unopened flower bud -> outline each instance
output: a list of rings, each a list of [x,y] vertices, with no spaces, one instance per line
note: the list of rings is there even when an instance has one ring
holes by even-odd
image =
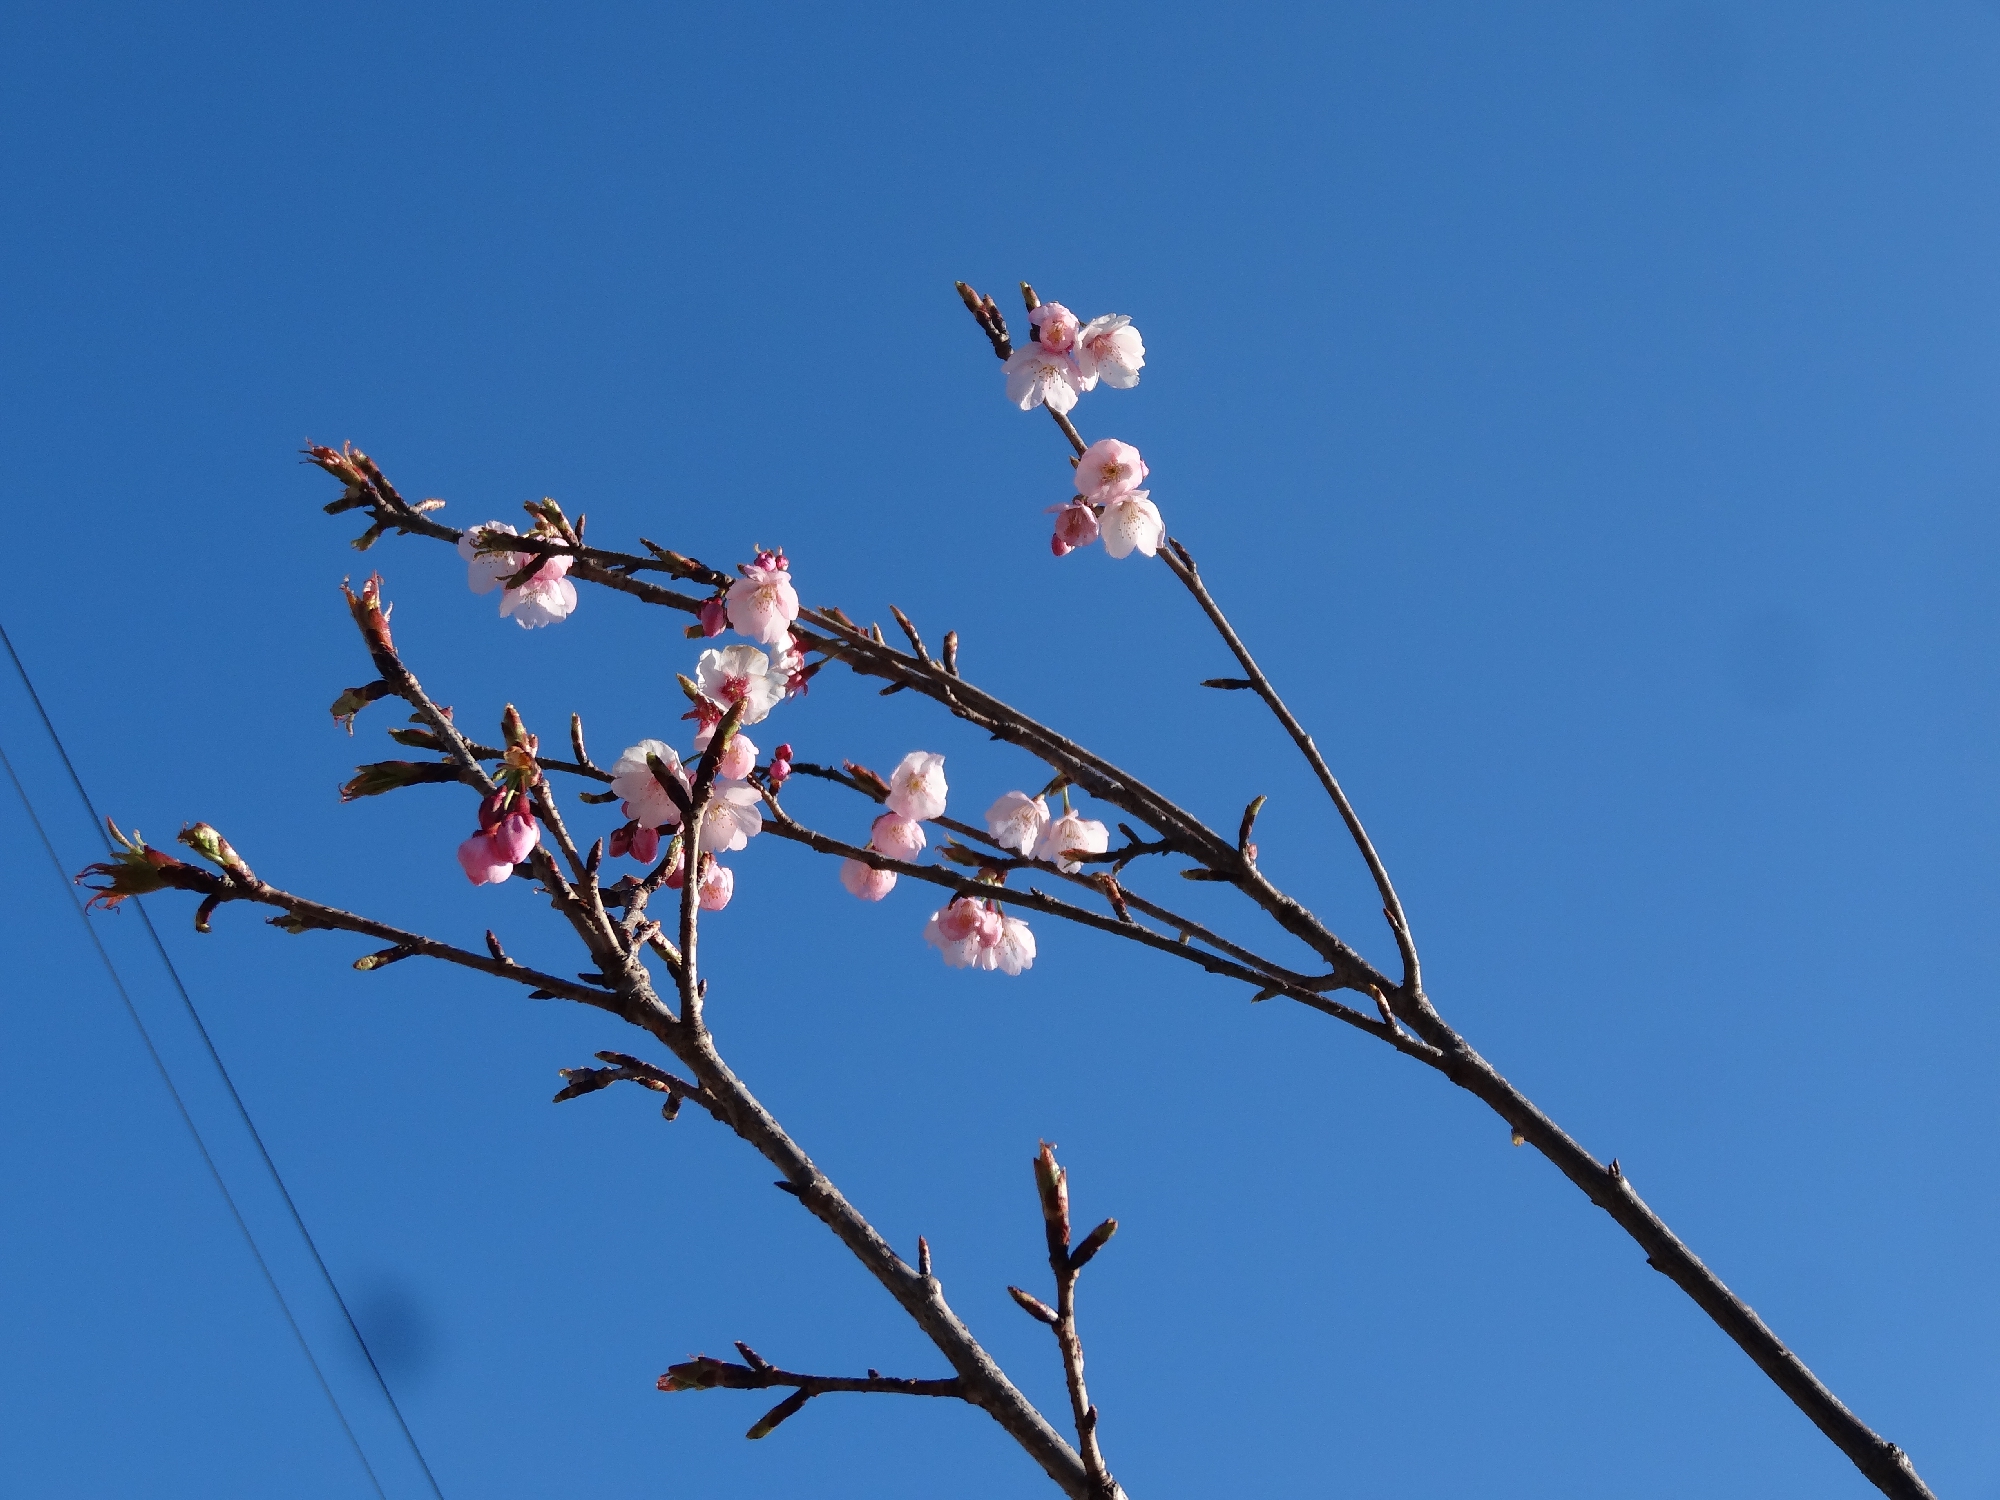
[[[633,833],[637,824],[628,822],[612,832],[608,842],[608,854],[614,858],[622,857],[631,852]]]
[[[709,637],[721,634],[728,626],[727,606],[725,597],[713,597],[702,604],[698,612],[700,623],[699,635]]]
[[[634,826],[629,841],[629,850],[633,858],[647,864],[652,863],[658,856],[660,841],[660,831],[656,828]]]

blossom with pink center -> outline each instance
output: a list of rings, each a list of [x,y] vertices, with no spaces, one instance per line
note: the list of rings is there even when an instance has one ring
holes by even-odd
[[[525,629],[561,621],[576,609],[578,595],[574,585],[566,576],[574,559],[569,556],[550,557],[522,586],[505,589],[500,606],[500,615],[513,618]],[[475,594],[490,593],[532,560],[531,552],[479,552],[480,544],[496,537],[519,535],[510,524],[494,521],[467,529],[458,540],[458,552],[468,563],[468,584]]]
[[[478,832],[458,846],[457,858],[469,880],[475,885],[496,884],[506,880],[513,874],[513,862],[504,858],[494,846],[492,835]]]
[[[524,584],[504,591],[500,609],[502,617],[512,617],[524,630],[555,623],[568,617],[577,608],[578,596],[575,584],[565,576],[572,561],[568,556],[553,557]]]
[[[738,567],[742,577],[727,590],[726,609],[730,625],[744,636],[776,647],[789,643],[789,628],[799,613],[799,602],[783,553],[761,552],[753,563]]]
[[[904,757],[888,780],[889,792],[884,801],[889,811],[905,818],[919,821],[942,816],[946,808],[947,786],[943,770],[944,755],[914,750]]]
[[[705,860],[697,888],[699,909],[706,911],[720,911],[727,906],[733,894],[733,872],[715,860]]]
[[[711,799],[703,815],[700,844],[703,850],[716,853],[740,850],[746,847],[748,839],[759,835],[762,827],[761,794],[755,787],[739,782],[716,780]]]
[[[1106,438],[1092,443],[1078,459],[1074,473],[1076,490],[1086,500],[1102,505],[1133,492],[1149,472],[1137,448],[1116,439]]]
[[[758,747],[745,735],[738,731],[731,739],[718,761],[716,774],[718,778],[736,781],[744,781],[757,764]]]
[[[1100,524],[1095,510],[1086,502],[1080,498],[1068,504],[1049,508],[1057,517],[1051,539],[1051,551],[1058,557],[1097,540],[1100,534]]]
[[[898,878],[896,872],[876,869],[857,859],[845,859],[840,868],[840,882],[850,894],[867,901],[880,901],[893,889]]]
[[[871,826],[870,847],[881,853],[900,860],[911,861],[926,847],[927,839],[920,822],[891,812],[880,815]]]
[[[952,967],[969,967],[977,964],[982,948],[999,942],[1002,932],[1002,918],[983,903],[971,897],[959,897],[931,916],[924,931],[925,941],[938,948],[947,964]]]
[[[1149,500],[1149,492],[1138,489],[1105,506],[1100,521],[1105,549],[1112,558],[1123,558],[1136,549],[1148,558],[1154,556],[1165,534],[1163,521],[1157,507]]]
[[[676,751],[661,741],[648,739],[624,750],[612,768],[611,789],[623,799],[622,812],[643,827],[678,826],[681,820],[680,810],[654,777],[647,760],[649,755],[659,758],[683,788],[687,789],[687,776]]]
[[[1066,873],[1077,873],[1082,867],[1080,863],[1068,857],[1072,850],[1087,854],[1104,853],[1108,847],[1108,830],[1103,823],[1083,818],[1073,811],[1066,810],[1042,831],[1034,852],[1036,858],[1051,861]]]
[[[701,692],[725,709],[740,700],[746,707],[740,722],[745,726],[761,722],[785,695],[786,683],[783,677],[772,673],[770,657],[756,647],[742,644],[704,651],[698,661],[696,675]]]
[[[1137,385],[1139,369],[1145,364],[1143,340],[1127,315],[1105,315],[1093,319],[1083,327],[1077,338],[1075,356],[1085,391],[1094,388],[1099,379],[1112,388],[1125,389]]]
[[[1032,343],[1015,351],[1006,361],[1005,372],[1008,399],[1025,411],[1044,403],[1057,414],[1066,414],[1073,408],[1084,385],[1077,364],[1068,354],[1052,354],[1038,344]]]
[[[1055,354],[1069,354],[1075,349],[1080,329],[1079,320],[1068,308],[1059,303],[1044,303],[1028,313],[1030,325],[1036,330],[1036,339],[1042,349]]]
[[[926,941],[938,948],[948,966],[999,970],[1013,976],[1032,966],[1036,951],[1033,936],[1025,922],[1002,913],[972,898],[962,896],[932,916],[924,931]]]
[[[533,814],[522,807],[503,817],[497,826],[487,834],[495,855],[511,864],[519,864],[538,846],[540,839],[539,829]]]
[[[1002,847],[1014,850],[1025,856],[1030,855],[1049,822],[1049,811],[1044,800],[1017,790],[1004,794],[986,811],[984,820],[990,836]]]

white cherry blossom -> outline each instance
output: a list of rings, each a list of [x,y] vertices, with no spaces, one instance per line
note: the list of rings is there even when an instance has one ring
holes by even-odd
[[[643,827],[679,826],[681,812],[653,775],[647,763],[647,755],[657,756],[686,790],[687,778],[676,750],[660,741],[648,738],[624,750],[612,768],[611,789],[623,799],[622,812]]]
[[[761,722],[785,695],[785,680],[772,672],[770,658],[755,646],[739,644],[725,648],[705,650],[698,660],[696,676],[702,692],[725,709],[737,701],[745,702],[745,711],[740,721],[744,726]]]
[[[919,821],[942,816],[946,809],[947,787],[943,769],[944,755],[914,750],[904,757],[888,780],[889,791],[884,803],[890,811],[902,817]]]
[[[1138,490],[1119,498],[1106,506],[1100,518],[1101,533],[1106,551],[1112,558],[1123,558],[1136,549],[1148,558],[1154,556],[1165,534],[1163,521],[1157,508],[1150,500],[1148,491]]]
[[[1002,795],[986,812],[985,821],[989,834],[1001,847],[1015,850],[1024,856],[1030,856],[1049,822],[1050,813],[1045,801],[1017,790]]]
[[[1073,811],[1065,810],[1063,814],[1048,825],[1042,832],[1034,852],[1035,857],[1053,862],[1065,873],[1077,873],[1082,867],[1079,862],[1066,857],[1071,850],[1091,854],[1104,853],[1108,848],[1108,831],[1104,823],[1084,818]]]
[[[524,629],[559,622],[575,610],[579,598],[575,586],[566,576],[574,559],[567,556],[549,558],[523,585],[505,590],[499,611],[502,617],[513,617]],[[516,551],[480,553],[476,547],[492,535],[518,536],[514,526],[494,520],[468,529],[462,534],[456,547],[468,564],[468,585],[475,594],[488,594],[530,562],[533,554]]]
[[[1127,315],[1103,315],[1084,326],[1077,338],[1075,356],[1085,391],[1093,389],[1100,379],[1111,388],[1125,389],[1136,385],[1140,378],[1138,372],[1145,362],[1143,341]]]
[[[1065,415],[1072,409],[1085,386],[1076,361],[1067,354],[1051,353],[1036,342],[1015,350],[1006,362],[1005,371],[1008,398],[1025,411],[1044,403],[1054,412]]]
[[[715,853],[734,851],[745,848],[749,838],[757,836],[762,830],[761,794],[755,787],[739,782],[728,782],[718,779],[702,819],[700,843],[702,850]]]

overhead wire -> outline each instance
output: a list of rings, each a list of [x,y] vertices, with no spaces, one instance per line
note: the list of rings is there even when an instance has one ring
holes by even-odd
[[[436,1500],[443,1500],[441,1488],[245,1103],[140,897],[130,898],[196,1032],[295,1227],[306,1246],[376,1384]],[[386,1500],[382,1487],[244,1220],[111,959],[72,888],[69,896],[176,1106],[303,1351],[379,1497]],[[11,638],[0,624],[0,640],[101,840],[112,853],[107,824],[100,816]],[[6,770],[57,872],[68,888],[68,875],[10,760]]]

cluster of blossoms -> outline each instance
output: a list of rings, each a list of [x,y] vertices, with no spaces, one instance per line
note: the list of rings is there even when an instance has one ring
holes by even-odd
[[[524,743],[508,748],[498,774],[499,787],[480,802],[478,813],[479,830],[460,845],[457,852],[458,861],[473,885],[496,884],[507,880],[540,843],[540,830],[529,803],[529,790],[541,777],[534,761],[535,737],[527,736]]]
[[[976,967],[1015,975],[1032,966],[1036,944],[1026,923],[1001,911],[996,903],[960,895],[930,917],[923,934],[951,967]],[[867,847],[877,853],[908,863],[928,845],[922,823],[944,816],[948,792],[942,755],[917,750],[905,756],[887,782],[886,811],[873,822]],[[880,901],[897,885],[897,874],[849,857],[841,866],[840,881],[851,894],[868,901]]]
[[[697,721],[692,749],[705,751],[730,708],[741,704],[738,727],[720,753],[700,833],[697,888],[702,909],[719,912],[733,896],[734,874],[716,856],[743,849],[762,829],[762,793],[749,779],[758,766],[759,748],[742,728],[763,722],[781,701],[805,688],[802,656],[789,631],[799,606],[783,553],[760,551],[753,562],[740,568],[743,579],[703,610],[701,635],[718,635],[726,624],[776,649],[775,657],[748,643],[703,651],[693,677],[679,680],[693,707],[684,717]],[[626,748],[612,767],[610,785],[627,821],[609,836],[607,853],[651,864],[664,853],[670,865],[664,884],[679,889],[685,881],[681,806],[658,778],[663,774],[677,785],[684,800],[692,794],[687,767],[676,749],[656,738]],[[481,805],[481,831],[460,848],[460,862],[477,885],[504,880],[540,839],[524,793],[538,773],[514,767],[517,752],[511,749],[501,774],[503,789]],[[565,575],[571,559],[559,556],[518,588],[509,588],[501,610],[528,626],[559,620],[574,608],[575,590]],[[488,592],[529,562],[526,556],[478,552],[487,532],[517,533],[497,521],[468,531],[460,544],[475,592]],[[792,746],[780,744],[764,769],[765,782],[775,791],[791,774]],[[518,755],[532,769],[532,738]]]
[[[563,620],[577,607],[578,597],[575,584],[566,577],[574,560],[568,555],[553,556],[523,582],[504,588],[499,612],[502,617],[513,617],[522,628],[534,628]],[[480,551],[481,546],[490,546],[496,537],[520,535],[513,526],[496,520],[466,529],[458,543],[459,554],[468,564],[468,584],[475,594],[491,593],[534,561],[532,552]],[[555,542],[564,540],[550,528],[539,526],[528,534],[532,539]]]
[[[1027,857],[1051,862],[1065,873],[1076,874],[1082,867],[1078,856],[1101,854],[1108,849],[1108,830],[1103,823],[1081,817],[1065,804],[1061,816],[1052,819],[1044,799],[1013,790],[1003,795],[988,809],[984,819],[993,842]]]
[[[1081,394],[1095,388],[1100,381],[1113,388],[1128,389],[1136,385],[1145,362],[1143,341],[1127,315],[1103,315],[1083,325],[1069,309],[1058,303],[1043,303],[1028,313],[1034,336],[1030,343],[1014,351],[1004,364],[1008,398],[1025,411],[1043,403],[1058,414],[1068,414]]]
[[[1077,497],[1065,504],[1049,508],[1056,518],[1050,549],[1059,557],[1102,538],[1107,554],[1121,559],[1136,550],[1148,557],[1154,556],[1165,534],[1163,521],[1147,490],[1137,487],[1149,471],[1136,447],[1109,437],[1091,444],[1077,460],[1074,476]]]

